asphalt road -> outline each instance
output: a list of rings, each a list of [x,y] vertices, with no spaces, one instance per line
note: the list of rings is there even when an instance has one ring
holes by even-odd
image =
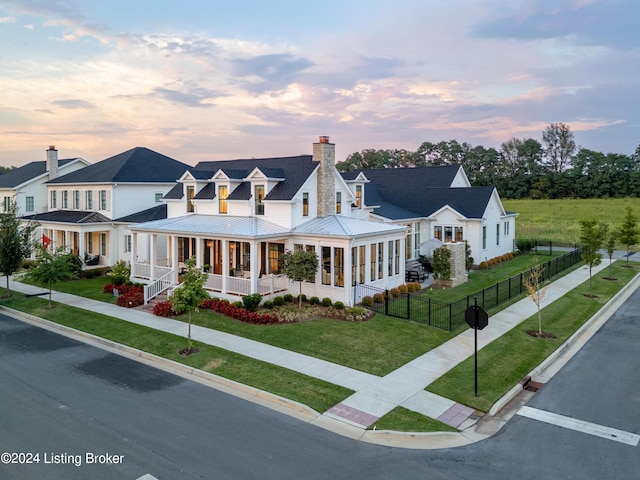
[[[496,436],[466,447],[424,451],[384,447],[351,440],[235,397],[13,319],[0,314],[0,452],[14,453],[12,460],[23,462],[38,455],[39,463],[0,463],[0,479],[137,479],[148,473],[158,479],[447,479],[639,479],[640,447],[626,444],[517,415]],[[564,369],[528,401],[528,406],[536,411],[550,412],[636,434],[640,433],[640,312],[640,290],[636,292]]]

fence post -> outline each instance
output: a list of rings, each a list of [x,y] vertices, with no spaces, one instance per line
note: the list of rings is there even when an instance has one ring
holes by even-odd
[[[411,305],[411,294],[409,293],[407,293],[407,319],[411,320],[411,311],[410,313]]]
[[[431,323],[431,299],[429,296],[428,301],[428,324],[430,327]]]
[[[387,289],[385,289],[384,296],[384,301],[385,313],[386,317],[388,315],[389,299],[389,290]]]
[[[499,286],[500,282],[496,283],[496,306],[500,305],[499,304]]]
[[[452,308],[453,304],[451,303],[449,303],[449,331],[451,331],[453,330],[452,325]]]

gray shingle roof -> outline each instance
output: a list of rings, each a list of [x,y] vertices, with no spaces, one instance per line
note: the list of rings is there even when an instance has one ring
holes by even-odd
[[[96,163],[74,172],[55,178],[47,183],[51,184],[81,184],[104,183],[174,183],[190,166],[144,147],[137,147]]]
[[[264,200],[290,200],[295,195],[319,164],[313,161],[311,154],[292,157],[288,157],[218,161],[201,162],[196,165],[196,170],[207,170],[213,173],[221,169],[229,178],[241,179],[250,174],[257,167],[270,178],[284,178],[285,180],[280,182],[270,191]],[[238,199],[249,199],[251,194],[248,183],[244,189],[242,184],[229,195],[229,200]]]
[[[13,188],[18,186],[47,172],[47,161],[34,161],[23,166],[9,171],[1,175],[0,176],[0,188]],[[62,166],[77,159],[74,158],[70,159],[60,159],[57,165]]]
[[[115,220],[116,222],[131,223],[140,223],[157,220],[163,219],[167,219],[167,208],[166,204],[162,204],[150,208]]]
[[[194,199],[199,200],[210,200],[214,198],[215,196],[215,184],[213,183],[209,183],[203,187],[194,197]]]
[[[58,210],[49,212],[32,215],[21,217],[23,219],[36,221],[57,222],[78,224],[97,223],[111,222],[112,220],[105,216],[97,212],[91,211],[79,211]]]

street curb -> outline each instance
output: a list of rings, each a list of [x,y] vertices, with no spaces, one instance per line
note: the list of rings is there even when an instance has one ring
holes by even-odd
[[[532,378],[539,377],[554,364],[559,361],[561,356],[568,354],[567,358],[562,360],[562,365],[554,365],[556,371],[570,359],[578,350],[571,352],[572,348],[577,345],[581,346],[589,340],[597,331],[611,316],[614,312],[640,285],[640,272],[630,281],[611,299],[602,307],[559,347],[528,374]],[[491,407],[488,413],[489,416],[494,416],[523,391],[524,385],[517,384]],[[556,373],[554,372],[548,378]]]

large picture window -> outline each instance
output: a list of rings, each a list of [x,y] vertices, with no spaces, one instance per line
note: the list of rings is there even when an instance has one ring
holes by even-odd
[[[334,259],[333,263],[334,277],[334,286],[340,287],[344,287],[344,248],[334,247]]]
[[[331,247],[324,247],[323,245],[322,250],[322,285],[331,285]]]

